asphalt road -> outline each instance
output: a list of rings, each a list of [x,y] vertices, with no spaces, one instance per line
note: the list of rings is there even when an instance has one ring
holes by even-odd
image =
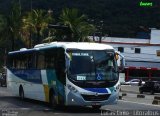
[[[9,93],[5,87],[0,87],[0,116],[35,116],[60,116],[82,116],[80,115],[88,116],[92,115],[92,116],[111,115],[116,115],[129,116],[131,115],[138,116],[139,113],[141,116],[145,114],[143,113],[148,113],[148,116],[154,114],[154,116],[159,116],[160,114],[160,106],[154,105],[151,104],[149,100],[149,99],[152,100],[153,96],[148,97],[150,98],[141,99],[135,98],[136,94],[132,93],[128,93],[128,95],[124,97],[124,99],[123,100],[119,100],[118,104],[114,105],[107,105],[102,107],[101,110],[98,110],[96,111],[89,107],[65,107],[54,110],[49,107],[46,103],[28,99],[22,101],[18,98],[13,96]]]

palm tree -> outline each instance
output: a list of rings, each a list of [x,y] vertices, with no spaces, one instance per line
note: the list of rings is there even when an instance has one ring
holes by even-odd
[[[12,7],[10,15],[7,17],[7,22],[8,32],[8,36],[11,36],[12,44],[12,50],[16,49],[15,48],[15,39],[16,39],[20,38],[20,34],[21,20],[21,9],[19,3],[14,2]]]
[[[0,14],[0,47],[7,48],[8,48],[12,45],[9,44],[12,42],[9,42],[9,38],[11,38],[10,35],[9,31],[10,33],[10,29],[8,28],[8,24],[6,16]]]
[[[80,38],[79,36],[79,41],[90,41],[88,38],[88,36],[94,32],[95,32],[96,28],[91,24],[88,24],[87,22],[84,22],[80,23],[80,25],[78,29],[79,30],[79,34]]]
[[[53,19],[51,15],[46,13],[44,10],[35,10],[33,9],[32,11],[27,13],[27,15],[23,17],[23,30],[27,33],[29,33],[30,37],[30,42],[31,40],[31,36],[32,32],[34,34],[36,34],[36,41],[34,41],[34,44],[39,44],[41,41],[41,36],[43,32],[48,26],[49,23],[53,21]],[[31,45],[30,46],[31,48]]]
[[[5,37],[7,36],[6,31],[7,25],[7,21],[5,17],[5,16],[0,14],[0,57],[1,55],[0,59],[1,63],[0,61],[0,72],[3,64],[4,66],[5,64],[6,58],[5,58],[7,47],[8,49],[9,45],[8,43],[9,43],[7,38]]]
[[[69,27],[70,29],[69,33],[70,31],[69,37],[70,37],[69,41],[84,41],[86,40],[88,35],[92,33],[94,33],[92,32],[96,29],[95,28],[92,24],[90,24],[87,22],[86,21],[87,18],[86,15],[79,15],[78,10],[76,9],[72,9],[64,8],[66,9],[62,10],[62,13],[59,18],[60,19],[60,23],[64,25]]]
[[[4,15],[0,14],[0,34],[4,29],[5,27],[6,29],[7,23],[6,19]]]

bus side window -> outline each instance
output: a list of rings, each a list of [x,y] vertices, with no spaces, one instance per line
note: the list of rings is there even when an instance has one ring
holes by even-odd
[[[54,49],[47,51],[45,55],[45,68],[48,69],[54,69],[55,67],[55,62],[56,54],[54,50]]]
[[[13,62],[12,68],[14,68],[12,69],[17,68],[17,61],[14,57]]]
[[[40,69],[44,69],[45,67],[45,59],[44,52],[42,51],[38,53],[37,56],[37,68]]]
[[[7,67],[13,69],[14,69],[16,64],[15,59],[13,55],[8,55],[7,62]]]
[[[16,68],[19,69],[27,69],[27,58],[26,54],[19,54],[18,56],[17,54],[16,61]]]
[[[11,68],[14,68],[12,69],[16,68],[16,59],[13,59],[12,62]]]
[[[59,80],[64,84],[65,84],[65,58],[64,49],[60,48],[57,50],[57,55],[56,60],[55,64],[56,62],[55,70],[56,68],[56,73]]]
[[[28,59],[28,68],[31,69],[36,68],[36,61],[35,58],[36,60],[35,55],[34,53],[30,53],[27,55]]]

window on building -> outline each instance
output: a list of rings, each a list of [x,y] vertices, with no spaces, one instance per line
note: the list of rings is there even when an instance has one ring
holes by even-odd
[[[118,47],[118,52],[119,50],[122,54],[124,52],[124,48],[122,47]]]
[[[135,48],[135,53],[141,53],[141,49],[139,48]]]

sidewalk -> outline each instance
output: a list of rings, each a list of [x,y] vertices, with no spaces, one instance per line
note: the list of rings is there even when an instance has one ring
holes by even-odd
[[[139,94],[139,86],[135,86],[127,85],[121,85],[121,92],[125,92],[130,93]]]
[[[136,96],[140,94],[139,91],[139,86],[134,86],[126,85],[122,85],[121,88],[120,94],[121,96],[123,92],[123,95],[125,92],[126,96],[123,96],[122,99],[123,101],[127,101],[141,104],[154,105],[152,103],[154,99],[154,96],[160,96],[160,94],[158,93],[154,93],[156,94],[152,95],[149,93],[145,93],[141,95],[144,95],[144,98],[140,98]]]

